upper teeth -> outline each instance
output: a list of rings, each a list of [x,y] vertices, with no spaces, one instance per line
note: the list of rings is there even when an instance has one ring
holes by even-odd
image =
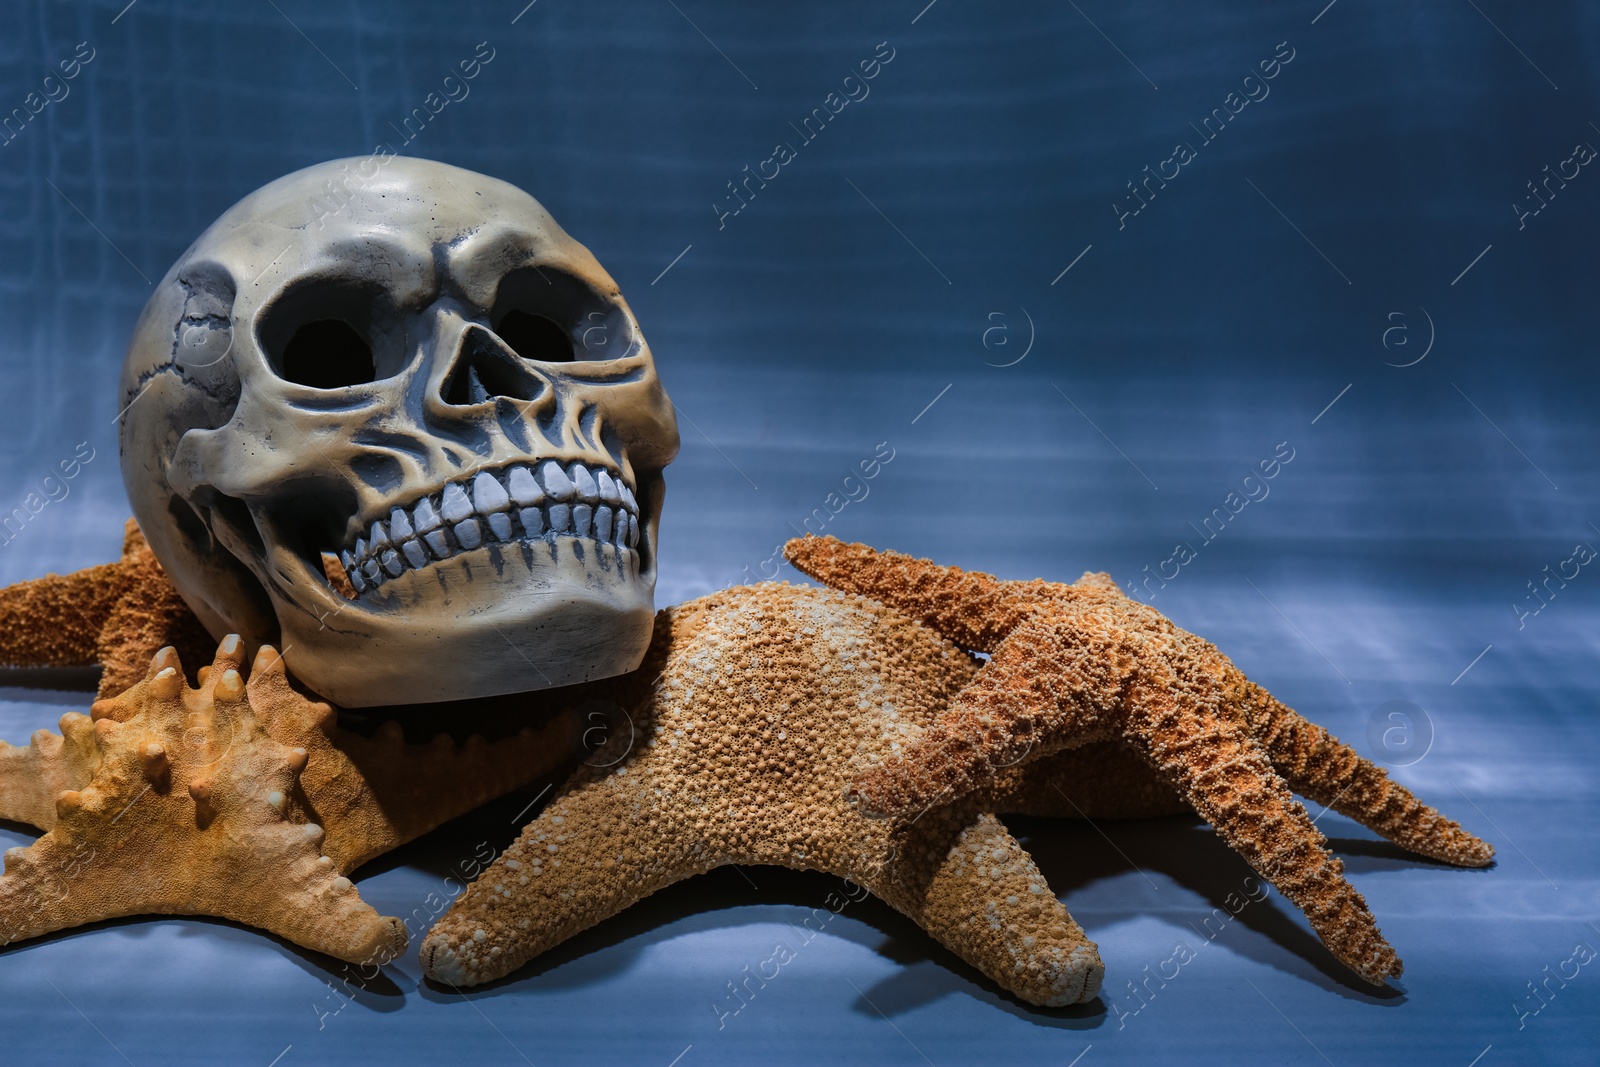
[[[621,476],[602,469],[593,472],[581,462],[562,465],[551,459],[540,465],[537,475],[526,465],[476,473],[468,482],[446,484],[441,493],[422,498],[409,508],[393,507],[387,521],[379,519],[339,555],[348,576],[358,594],[377,587],[388,579],[489,543],[573,535],[613,545],[618,555],[637,546],[639,535],[638,502]]]

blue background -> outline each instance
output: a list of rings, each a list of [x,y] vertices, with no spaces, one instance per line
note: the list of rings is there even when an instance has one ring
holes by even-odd
[[[1188,541],[1197,554],[1152,602],[1500,849],[1494,869],[1459,871],[1405,856],[1338,815],[1320,820],[1408,969],[1380,994],[1341,970],[1276,893],[1207,939],[1195,931],[1249,872],[1201,823],[1014,823],[1109,966],[1098,1003],[1048,1012],[1014,1002],[876,900],[851,905],[737,1015],[719,1020],[712,1003],[836,885],[818,874],[728,870],[675,887],[464,1001],[421,985],[412,955],[351,999],[340,970],[274,939],[222,923],[154,919],[75,931],[0,952],[0,997],[15,1062],[297,1064],[331,1062],[633,1063],[823,1062],[1593,1063],[1600,977],[1593,965],[1537,1002],[1529,989],[1583,944],[1598,949],[1596,730],[1600,573],[1588,565],[1545,605],[1528,590],[1584,542],[1598,547],[1594,263],[1600,178],[1586,166],[1534,216],[1528,184],[1599,138],[1600,8],[1571,2],[1046,3],[957,0],[749,5],[723,0],[382,4],[369,0],[37,2],[0,11],[0,115],[23,102],[81,41],[95,51],[67,91],[0,146],[0,373],[8,403],[0,447],[0,511],[18,505],[83,441],[96,456],[0,553],[0,581],[114,559],[127,506],[115,457],[116,374],[127,335],[156,278],[225,207],[271,178],[320,160],[391,146],[505,178],[533,192],[614,274],[642,323],[679,411],[685,447],[669,472],[658,604],[771,575],[773,552],[882,441],[896,458],[822,531],[1005,575],[1069,580],[1092,568],[1134,583]],[[504,844],[529,797],[512,797],[368,867],[360,888],[380,912],[407,915],[485,842]],[[83,693],[0,690],[0,735],[16,742],[87,699]],[[886,40],[895,57],[811,144],[791,129]],[[482,41],[495,57],[408,145],[396,128]],[[1196,526],[1285,441],[1295,458],[1208,544]],[[1210,144],[1194,128],[1283,43],[1295,56]],[[727,186],[785,140],[799,153],[746,207],[718,222]],[[1181,141],[1198,155],[1135,216],[1127,187]],[[1197,957],[1143,1006],[1126,987],[1183,941]]]

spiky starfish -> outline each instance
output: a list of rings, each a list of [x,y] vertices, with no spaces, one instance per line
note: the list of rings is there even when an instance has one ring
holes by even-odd
[[[407,745],[395,723],[369,738],[336,729],[331,706],[309,700],[293,688],[276,650],[263,645],[245,684],[240,640],[229,636],[191,690],[175,650],[163,649],[153,658],[143,680],[119,696],[96,701],[89,716],[70,712],[61,719],[62,735],[39,731],[26,749],[0,744],[0,817],[31,823],[49,831],[29,848],[9,850],[0,884],[0,932],[8,942],[111,917],[148,914],[216,915],[266,929],[306,947],[357,963],[389,958],[406,944],[399,920],[381,919],[363,904],[346,876],[363,863],[546,772],[565,749],[562,725],[556,722],[491,743],[475,738],[461,748],[443,734],[428,746]]]
[[[938,802],[985,790],[1001,767],[1094,742],[1118,740],[1136,752],[1255,869],[1301,909],[1334,955],[1374,985],[1401,973],[1401,962],[1379,932],[1363,898],[1343,877],[1343,867],[1290,789],[1360,822],[1404,848],[1448,863],[1477,867],[1491,863],[1494,849],[1420,801],[1383,771],[1252,683],[1218,649],[1123,594],[1107,575],[1087,575],[1076,584],[1008,581],[833,539],[808,537],[788,542],[785,555],[803,572],[838,588],[872,597],[922,621],[963,648],[991,653],[991,661],[916,743],[855,779],[850,794],[869,813],[905,817]]]
[[[92,722],[70,716],[59,748],[76,770],[93,766],[86,784],[56,796],[54,826],[30,847],[8,850],[0,883],[0,912],[10,941],[102,919],[141,914],[210,914],[261,927],[317,951],[355,962],[385,962],[404,948],[407,939],[399,919],[378,917],[323,848],[325,833],[318,824],[295,818],[290,803],[307,765],[308,751],[272,740],[243,682],[241,642],[234,636],[221,644],[207,679],[197,691],[187,687],[175,652],[157,654],[144,679],[120,696],[95,703]],[[256,664],[252,686],[258,693],[282,672],[277,655],[266,649]]]

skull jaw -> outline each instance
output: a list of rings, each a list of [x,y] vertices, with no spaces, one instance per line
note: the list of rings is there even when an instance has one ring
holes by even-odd
[[[586,544],[581,559],[570,543],[529,545],[491,545],[407,574],[352,603],[336,596],[321,582],[308,582],[286,601],[284,589],[268,587],[281,624],[285,662],[296,677],[323,698],[343,707],[405,705],[504,695],[576,684],[633,671],[642,661],[653,634],[653,573],[639,574],[627,558],[634,552]]]

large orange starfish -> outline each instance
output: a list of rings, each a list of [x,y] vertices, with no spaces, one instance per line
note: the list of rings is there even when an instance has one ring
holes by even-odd
[[[845,799],[850,778],[915,743],[978,669],[977,661],[903,615],[872,600],[818,588],[765,584],[737,587],[662,611],[643,668],[594,689],[626,710],[635,731],[581,767],[550,804],[436,924],[421,946],[424,970],[453,987],[487,982],[676,881],[728,864],[766,864],[838,874],[889,903],[1007,991],[1030,1003],[1061,1006],[1095,997],[1104,972],[1097,950],[1054,895],[1030,856],[995,815],[1001,812],[1053,816],[1136,816],[1183,810],[1171,793],[1119,745],[1091,746],[997,773],[986,788],[897,823],[867,818]]]
[[[1374,765],[1252,683],[1218,649],[1123,594],[1106,574],[1087,574],[1075,584],[1010,581],[833,539],[809,536],[788,542],[785,553],[799,570],[829,584],[894,606],[967,649],[991,654],[990,662],[914,744],[855,778],[850,794],[865,811],[904,817],[991,785],[999,768],[1095,742],[1116,740],[1131,748],[1261,874],[1298,906],[1336,957],[1374,985],[1400,974],[1402,963],[1378,931],[1373,916],[1292,790],[1356,820],[1410,851],[1461,866],[1486,866],[1494,849],[1420,801]]]

